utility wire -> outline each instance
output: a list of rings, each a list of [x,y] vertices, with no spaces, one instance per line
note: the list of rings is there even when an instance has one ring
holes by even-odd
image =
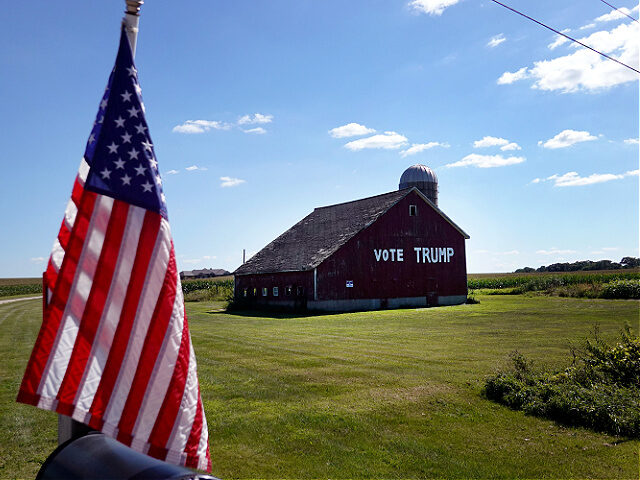
[[[500,2],[496,0],[490,0],[493,2],[502,6],[507,9],[532,21],[552,31],[557,34],[562,36],[606,58],[615,62],[640,74],[640,70],[630,66],[616,59],[593,48],[553,28],[548,26],[541,22],[536,20],[533,18]]]
[[[620,9],[612,5],[606,1],[604,0],[599,0],[603,3],[607,5],[617,11],[621,14],[626,16],[637,23],[640,23],[638,20],[631,16],[626,13]]]

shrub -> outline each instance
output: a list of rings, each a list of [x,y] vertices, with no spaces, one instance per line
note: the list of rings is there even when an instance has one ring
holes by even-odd
[[[512,369],[487,378],[483,393],[487,398],[529,414],[544,417],[569,425],[581,426],[618,435],[639,438],[640,434],[640,340],[627,326],[621,335],[621,339],[614,345],[610,345],[600,339],[596,328],[593,340],[587,340],[582,351],[572,350],[574,362],[562,371],[551,373],[535,368],[534,364],[518,352],[511,353]]]
[[[621,280],[612,281],[603,285],[601,296],[602,298],[619,299],[640,299],[640,280]]]

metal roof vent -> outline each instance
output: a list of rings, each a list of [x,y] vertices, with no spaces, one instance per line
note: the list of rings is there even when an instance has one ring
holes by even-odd
[[[438,202],[438,182],[436,174],[427,166],[420,164],[416,164],[406,169],[400,178],[399,189],[400,190],[412,187],[416,187],[433,203],[437,206]]]

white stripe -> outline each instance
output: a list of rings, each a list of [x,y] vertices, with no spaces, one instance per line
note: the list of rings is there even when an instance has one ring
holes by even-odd
[[[113,341],[114,335],[119,321],[131,274],[132,269],[136,254],[139,238],[145,215],[145,210],[139,207],[130,206],[112,281],[89,357],[83,378],[79,385],[75,403],[76,407],[73,418],[84,423],[86,413],[89,411],[99,384]]]
[[[198,389],[197,368],[195,354],[189,337],[189,362],[187,379],[180,406],[171,434],[167,443],[169,450],[183,452],[186,446],[193,424],[197,412],[198,394]]]
[[[59,242],[57,237],[54,242],[51,254],[51,262],[56,272],[58,272],[62,264],[65,255],[65,251]]]
[[[73,227],[77,215],[78,209],[75,203],[70,199],[66,207],[64,220],[69,231],[71,231]]]
[[[113,198],[99,195],[96,200],[96,205],[93,213],[85,242],[76,269],[73,282],[57,334],[53,349],[46,365],[38,392],[43,398],[55,398],[66,371],[73,349],[81,320],[91,288],[96,268],[104,241],[113,203]]]
[[[171,381],[178,357],[184,323],[184,317],[183,313],[184,307],[182,290],[176,273],[177,287],[172,313],[162,346],[149,381],[149,385],[145,394],[133,432],[134,436],[143,443],[147,442]]]
[[[85,182],[90,168],[84,157],[81,160],[78,173],[78,180],[80,184],[84,187]]]
[[[110,400],[104,416],[107,424],[117,425],[120,418],[139,363],[142,348],[164,279],[169,259],[171,244],[165,225],[166,221],[162,220],[157,239],[151,259],[149,269],[146,276],[146,282],[142,292],[124,359]]]
[[[197,454],[199,458],[198,468],[202,470],[206,470],[208,466],[208,462],[206,458],[206,453],[208,449],[208,428],[204,408],[203,402],[201,406],[202,410],[202,427],[200,441],[198,449]]]

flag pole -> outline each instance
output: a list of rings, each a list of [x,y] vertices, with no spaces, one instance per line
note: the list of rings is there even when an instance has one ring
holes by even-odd
[[[131,48],[134,59],[135,57],[136,48],[140,11],[141,5],[145,2],[142,0],[125,0],[126,6],[125,15],[123,19],[123,24],[127,34]]]

